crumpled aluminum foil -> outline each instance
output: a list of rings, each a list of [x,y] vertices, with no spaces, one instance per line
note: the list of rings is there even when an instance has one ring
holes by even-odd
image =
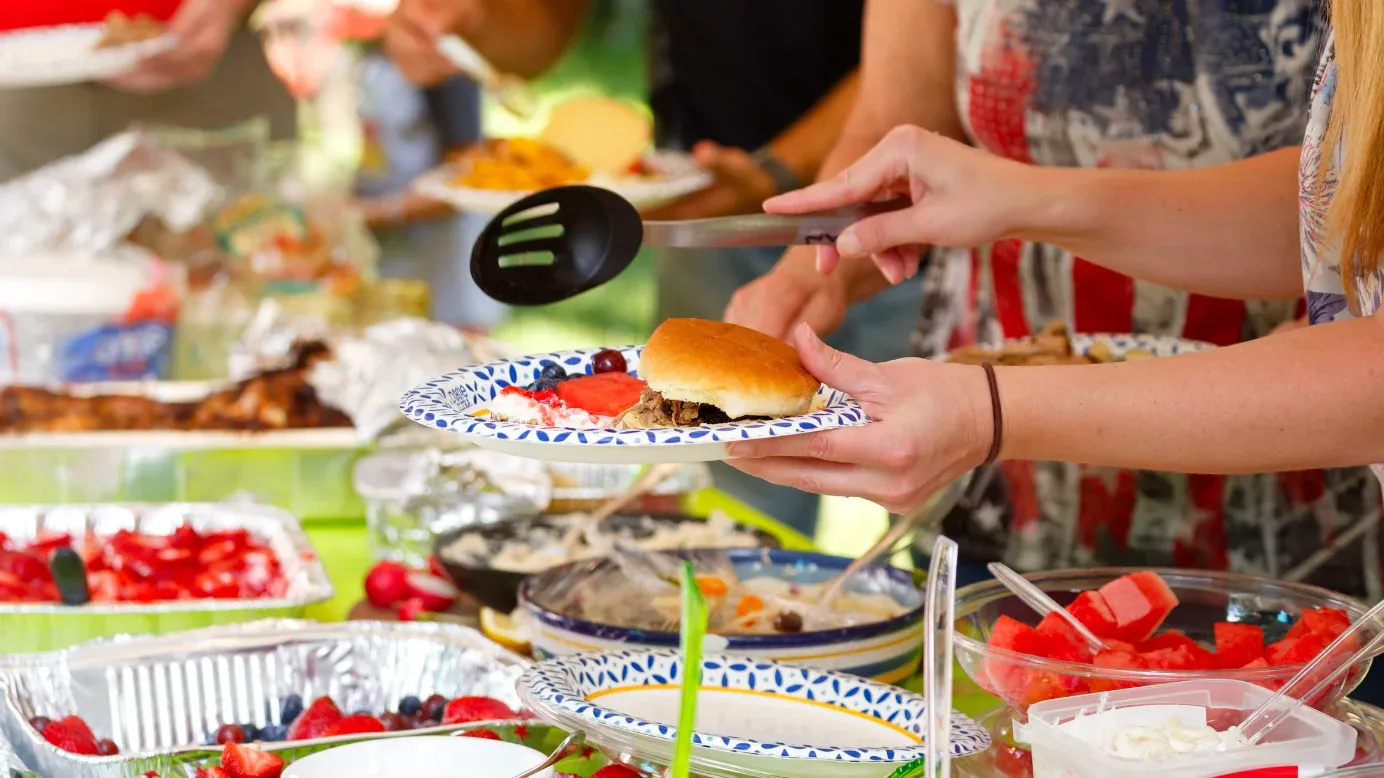
[[[400,319],[373,325],[360,333],[331,340],[332,358],[318,363],[308,378],[322,400],[346,413],[364,439],[375,439],[395,425],[407,422],[398,409],[399,398],[413,386],[459,368],[492,360],[500,356],[494,343],[466,334],[452,327],[421,319]]]
[[[0,733],[0,778],[15,778],[15,776],[22,776],[31,775],[15,753],[2,733]]]
[[[220,186],[203,170],[161,145],[150,132],[132,131],[109,138],[84,153],[58,161],[0,186],[0,255],[12,255],[19,259],[38,251],[59,251],[75,256],[91,256],[109,253],[123,242],[143,219],[152,216],[174,231],[186,231],[198,224],[223,195]]]
[[[404,695],[491,696],[520,709],[516,683],[528,661],[497,646],[475,630],[450,624],[357,622],[325,624],[307,621],[277,620],[211,628],[156,637],[127,635],[83,644],[64,651],[11,657],[0,665],[0,686],[4,690],[0,727],[23,759],[44,776],[71,778],[136,778],[152,770],[166,777],[188,773],[178,765],[186,758],[199,758],[220,750],[197,745],[224,723],[278,724],[283,698],[297,693],[307,700],[329,694],[343,711],[393,709]],[[31,716],[75,713],[82,716],[99,736],[111,736],[122,749],[119,757],[92,757],[69,754],[53,747],[26,723]],[[360,740],[358,735],[284,743],[265,743],[259,748],[294,752],[328,743]],[[425,734],[459,728],[442,726],[398,735]]]

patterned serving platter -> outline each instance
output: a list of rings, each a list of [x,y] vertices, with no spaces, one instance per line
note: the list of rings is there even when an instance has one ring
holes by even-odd
[[[96,48],[104,33],[104,25],[98,23],[39,28],[0,34],[0,88],[28,88],[87,82],[118,76],[132,69],[144,58],[171,48],[175,41],[169,34],[154,39],[106,48]]]
[[[697,730],[693,735],[692,770],[696,774],[853,778],[882,778],[898,766],[925,756],[926,706],[922,697],[898,688],[848,675],[745,658],[713,655],[704,658],[698,702]],[[585,730],[589,740],[607,749],[665,764],[672,754],[678,710],[681,657],[675,651],[629,651],[600,654],[579,654],[541,662],[527,669],[519,681],[520,698],[541,718],[567,729]],[[953,712],[949,749],[954,758],[977,753],[989,747],[990,736],[970,718]]]
[[[806,415],[763,421],[739,421],[722,424],[647,430],[632,430],[549,427],[490,420],[485,408],[506,386],[533,384],[546,362],[559,363],[570,375],[591,373],[591,360],[600,349],[586,349],[530,356],[461,369],[413,388],[401,398],[400,407],[405,416],[422,425],[462,434],[479,447],[534,459],[601,464],[687,463],[724,460],[728,443],[810,433],[828,429],[857,426],[871,422],[864,410],[845,393],[825,387],[818,391],[826,408]],[[641,346],[620,348],[632,373],[637,375]]]

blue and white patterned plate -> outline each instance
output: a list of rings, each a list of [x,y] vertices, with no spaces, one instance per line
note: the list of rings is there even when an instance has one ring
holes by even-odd
[[[699,774],[859,777],[888,775],[896,767],[926,755],[924,698],[898,688],[843,674],[744,658],[712,655],[704,658],[696,727],[692,771]],[[578,654],[541,662],[527,669],[518,684],[522,700],[540,717],[568,730],[582,729],[597,745],[665,764],[671,758],[678,710],[681,657],[675,651],[627,651],[601,654]],[[989,735],[968,717],[953,712],[949,748],[954,758],[976,753],[990,746]]]
[[[586,429],[547,427],[489,420],[483,408],[509,385],[525,386],[534,383],[546,362],[561,364],[569,374],[590,374],[592,358],[600,349],[586,349],[523,357],[464,368],[417,386],[404,395],[399,405],[404,415],[420,424],[465,435],[478,447],[541,460],[606,464],[639,464],[719,461],[726,458],[726,445],[732,442],[787,436],[870,423],[870,419],[854,400],[842,392],[825,387],[818,391],[826,408],[810,414],[765,421],[741,421],[703,426],[646,430]],[[631,373],[637,374],[641,346],[620,348]]]
[[[1124,358],[1131,352],[1145,352],[1152,357],[1165,357],[1205,351],[1216,348],[1214,344],[1168,336],[1141,334],[1117,334],[1094,333],[1071,335],[1072,350],[1076,353],[1085,355],[1090,354],[1093,348],[1106,350],[1113,358]]]

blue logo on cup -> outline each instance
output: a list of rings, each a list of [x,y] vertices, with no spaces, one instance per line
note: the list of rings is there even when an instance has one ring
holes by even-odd
[[[147,321],[129,325],[106,325],[73,338],[62,344],[58,357],[57,371],[59,380],[69,382],[116,381],[150,379],[162,376],[170,355],[173,332],[171,327],[163,323]]]

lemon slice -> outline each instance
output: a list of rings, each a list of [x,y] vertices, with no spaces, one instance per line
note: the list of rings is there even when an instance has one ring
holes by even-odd
[[[484,635],[503,647],[520,654],[530,654],[531,648],[524,625],[510,615],[489,608],[482,608],[479,615],[480,628]]]

